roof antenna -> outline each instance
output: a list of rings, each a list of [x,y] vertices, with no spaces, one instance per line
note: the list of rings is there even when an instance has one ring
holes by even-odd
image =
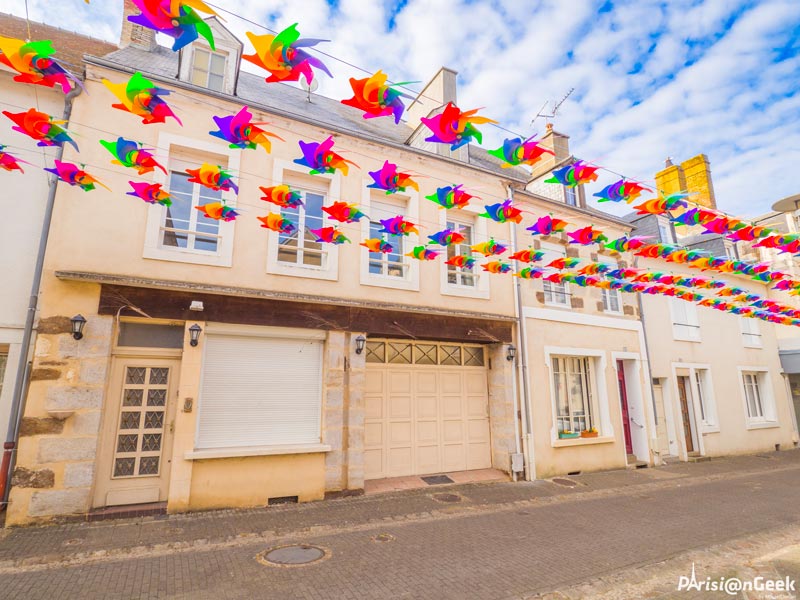
[[[574,91],[575,89],[573,86],[554,106],[551,113],[544,112],[550,102],[547,100],[537,114],[529,125],[533,126],[536,120],[541,117],[545,118],[547,124],[551,124],[561,106]]]
[[[316,78],[312,79],[310,85],[303,77],[300,81],[300,85],[302,89],[306,90],[307,94],[307,100],[310,104],[311,100],[311,94],[317,90],[319,86],[319,82]]]

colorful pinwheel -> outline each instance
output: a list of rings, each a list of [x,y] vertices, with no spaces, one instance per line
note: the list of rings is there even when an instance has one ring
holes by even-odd
[[[486,117],[477,116],[478,109],[471,110],[462,112],[455,104],[449,101],[442,112],[432,117],[419,119],[431,130],[432,134],[425,141],[449,144],[451,150],[455,150],[475,139],[478,143],[482,143],[482,135],[475,125],[487,123],[498,123]]]
[[[233,208],[226,206],[224,203],[218,202],[207,203],[207,204],[195,207],[195,209],[203,213],[205,217],[216,220],[231,221],[235,220],[239,214]]]
[[[111,163],[131,168],[136,169],[140,175],[154,171],[155,168],[160,168],[166,175],[166,169],[160,164],[155,159],[150,151],[141,147],[139,143],[120,137],[115,142],[100,140],[100,144],[108,150],[115,158]]]
[[[476,259],[466,255],[455,255],[446,261],[445,264],[453,266],[464,269],[472,269],[476,263]]]
[[[201,12],[219,17],[216,13],[201,0],[131,0],[141,10],[141,14],[127,17],[129,21],[136,24],[165,34],[175,39],[172,50],[177,51],[194,41],[200,36],[204,37],[212,50],[216,50],[211,28],[197,12]]]
[[[332,151],[334,143],[332,136],[330,136],[322,143],[298,141],[304,157],[294,160],[294,163],[310,168],[310,174],[332,174],[338,169],[346,176],[348,172],[348,163],[357,167],[357,165],[351,161],[345,159],[338,154]]]
[[[531,249],[526,249],[518,251],[510,256],[509,259],[527,263],[531,263],[541,261],[545,254],[543,251]]]
[[[487,257],[503,254],[507,249],[507,247],[498,243],[493,239],[488,240],[488,241],[471,246],[471,250],[479,253]]]
[[[387,84],[387,76],[380,70],[368,78],[360,79],[350,78],[350,84],[354,93],[353,98],[342,100],[341,103],[358,109],[364,112],[363,119],[394,115],[395,123],[399,124],[405,108],[401,98],[413,99],[413,96],[403,93],[394,88],[412,83],[408,82],[393,84]]]
[[[152,204],[158,204],[169,207],[172,203],[171,197],[167,191],[161,189],[161,184],[154,184],[129,181],[129,183],[134,190],[131,192],[127,192],[127,194],[139,198],[145,202]]]
[[[224,140],[229,143],[229,148],[254,149],[259,145],[263,147],[268,154],[271,150],[271,142],[269,137],[273,137],[282,141],[286,141],[278,135],[265,130],[257,126],[265,124],[264,122],[252,122],[252,115],[246,105],[235,115],[222,117],[216,116],[212,117],[220,130],[208,132],[213,136]]]
[[[247,32],[247,36],[255,48],[255,55],[243,55],[242,58],[268,71],[271,75],[266,78],[266,82],[298,81],[302,74],[309,86],[314,78],[313,68],[320,69],[332,78],[331,73],[321,61],[304,50],[326,40],[318,39],[300,39],[296,22],[276,35],[269,34],[259,35]]]
[[[482,265],[483,270],[492,273],[499,273],[501,274],[510,272],[512,270],[512,266],[510,264],[499,261],[492,261],[494,262],[489,262]]]
[[[465,240],[465,236],[457,231],[454,231],[449,229],[445,229],[427,237],[434,243],[443,246],[448,246],[456,244],[459,244]]]
[[[424,246],[415,246],[410,252],[405,255],[416,259],[426,261],[433,260],[439,256],[439,252],[429,249]]]
[[[568,222],[558,219],[548,215],[539,218],[533,225],[525,229],[531,232],[532,235],[540,235],[547,236],[564,231],[569,224]]]
[[[393,252],[393,246],[384,240],[379,238],[369,238],[364,240],[360,245],[366,247],[370,252],[381,253],[389,253]]]
[[[128,112],[142,118],[142,124],[164,123],[167,117],[171,117],[182,125],[180,120],[162,97],[168,95],[171,91],[157,87],[149,80],[144,77],[140,72],[135,72],[126,83],[115,84],[106,79],[102,79],[102,83],[120,100],[120,104],[112,104],[113,108]]]
[[[540,278],[544,275],[544,271],[542,269],[535,267],[527,267],[522,269],[514,275],[523,279],[535,279]]]
[[[405,221],[402,216],[396,216],[389,219],[379,220],[383,227],[379,232],[394,235],[401,235],[406,236],[411,233],[415,233],[419,234],[419,232],[414,224],[408,221]]]
[[[644,191],[652,192],[652,189],[646,187],[632,181],[626,181],[622,179],[607,186],[598,193],[593,194],[593,196],[599,198],[598,202],[605,202],[605,201],[630,203],[636,200],[641,194]]]
[[[684,199],[690,195],[687,193],[678,193],[646,201],[638,206],[632,207],[640,214],[663,214],[669,211],[681,208],[687,208],[688,206]]]
[[[486,212],[479,215],[479,216],[489,218],[496,222],[503,223],[510,221],[517,223],[520,223],[522,219],[521,213],[522,211],[512,206],[512,202],[510,199],[503,201],[505,202],[485,206]]]
[[[338,201],[327,207],[322,207],[322,211],[328,214],[329,218],[344,223],[354,223],[367,216],[358,209],[356,205],[341,201]]]
[[[588,226],[571,232],[567,232],[569,243],[573,243],[582,245],[601,244],[608,241],[608,238],[604,235],[602,231],[596,230],[591,226]]]
[[[296,226],[290,221],[284,218],[281,214],[275,213],[268,213],[268,215],[261,217],[255,217],[262,223],[261,227],[285,234],[291,234],[296,230]]]
[[[310,232],[316,236],[316,242],[329,243],[338,245],[350,241],[343,233],[334,227],[326,227],[315,229],[309,229]]]
[[[259,188],[265,195],[260,199],[272,203],[280,207],[294,209],[303,206],[302,195],[301,191],[293,190],[287,184],[282,184],[277,186],[267,187],[259,186]]]
[[[425,197],[439,205],[440,208],[450,209],[454,208],[461,209],[468,205],[470,199],[475,197],[462,190],[462,184],[457,184],[459,185],[442,187],[437,189],[436,193]]]
[[[620,252],[627,252],[632,250],[636,250],[647,244],[648,237],[640,236],[630,236],[632,237],[623,236],[604,245],[606,248]]]
[[[19,170],[20,172],[25,173],[19,163],[31,164],[23,160],[17,158],[11,154],[5,151],[6,146],[0,144],[0,168],[1,168],[7,171]]]
[[[66,129],[60,126],[66,121],[55,119],[46,113],[40,112],[31,107],[28,111],[21,113],[13,113],[3,110],[3,114],[13,121],[17,125],[11,128],[38,141],[37,146],[61,146],[65,143],[72,144],[77,152],[78,146],[72,139]]]
[[[547,268],[551,268],[560,270],[573,268],[580,264],[580,259],[573,257],[559,257],[559,258],[552,260],[549,264],[545,265]]]
[[[96,186],[95,184],[99,185],[110,191],[108,187],[84,170],[72,163],[63,162],[58,160],[54,160],[54,168],[45,168],[44,170],[54,174],[60,180],[72,186],[77,186],[86,191],[94,190]]]
[[[544,154],[549,154],[554,155],[553,151],[540,145],[539,141],[533,141],[533,137],[523,141],[521,137],[506,139],[501,147],[495,150],[489,150],[487,153],[504,161],[501,168],[507,168],[517,166],[524,164],[532,166],[541,159]]]
[[[234,183],[230,174],[217,165],[213,165],[205,163],[197,169],[186,169],[186,173],[193,176],[186,181],[193,183],[198,183],[215,191],[222,191],[226,192],[232,189],[237,195],[239,191],[238,186]]]
[[[591,166],[577,159],[574,163],[557,169],[552,172],[552,177],[546,180],[545,183],[554,183],[563,185],[569,187],[573,187],[598,180],[596,172],[600,167]]]
[[[0,36],[0,63],[12,69],[18,73],[13,79],[17,82],[41,85],[52,88],[59,84],[63,93],[69,93],[72,88],[71,82],[83,87],[76,77],[51,57],[55,53],[50,40],[34,41],[27,42],[22,40]]]
[[[408,186],[419,191],[419,187],[416,181],[414,181],[409,173],[398,172],[395,164],[385,161],[381,169],[367,173],[373,178],[373,183],[366,187],[383,190],[388,195],[393,194],[399,191],[404,192]]]

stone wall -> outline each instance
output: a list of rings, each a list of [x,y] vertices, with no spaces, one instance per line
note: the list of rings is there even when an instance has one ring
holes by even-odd
[[[488,376],[490,425],[492,444],[492,463],[493,467],[510,473],[510,455],[516,451],[515,438],[517,434],[516,419],[514,412],[513,396],[514,392],[514,361],[506,360],[507,350],[507,344],[494,344],[488,347],[488,354],[491,366]]]

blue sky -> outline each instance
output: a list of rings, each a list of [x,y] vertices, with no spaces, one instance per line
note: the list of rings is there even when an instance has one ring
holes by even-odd
[[[463,109],[485,107],[484,113],[524,136],[543,131],[544,120],[531,121],[545,101],[558,99],[572,88],[576,88],[553,122],[556,129],[569,135],[573,154],[646,183],[671,155],[676,163],[702,152],[709,155],[719,207],[724,210],[748,216],[765,213],[776,199],[800,192],[800,44],[800,2],[796,0],[624,0],[403,0],[399,2],[364,0],[214,0],[216,4],[277,29],[298,21],[302,36],[331,39],[320,47],[330,54],[372,71],[382,68],[394,80],[428,80],[442,64],[459,71],[459,104]],[[122,1],[94,0],[88,6],[81,0],[29,0],[30,18],[114,41],[119,37]],[[365,75],[341,63],[325,59],[336,79],[324,81],[319,92],[338,99],[348,95],[348,77]],[[507,133],[487,126],[484,146],[496,147]],[[244,39],[244,32],[254,27],[234,17],[226,17],[229,28]],[[3,9],[24,17],[24,0],[12,0]],[[607,172],[589,191],[589,195],[617,177]]]

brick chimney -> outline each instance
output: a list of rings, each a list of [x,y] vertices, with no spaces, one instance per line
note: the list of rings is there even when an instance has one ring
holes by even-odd
[[[119,45],[122,48],[130,46],[148,51],[154,50],[157,45],[155,37],[157,32],[133,23],[128,20],[128,16],[140,14],[140,11],[131,0],[123,0],[123,8],[121,36]]]
[[[540,145],[553,151],[555,155],[543,154],[541,159],[533,166],[530,179],[533,180],[550,171],[558,164],[559,164],[570,156],[569,143],[569,136],[555,131],[551,123],[547,123],[545,134],[539,140]]]
[[[700,154],[677,165],[672,164],[672,160],[668,160],[668,166],[656,174],[655,179],[658,190],[666,195],[686,191],[692,193],[691,200],[693,202],[712,209],[716,209],[716,201],[708,158],[705,154]]]

